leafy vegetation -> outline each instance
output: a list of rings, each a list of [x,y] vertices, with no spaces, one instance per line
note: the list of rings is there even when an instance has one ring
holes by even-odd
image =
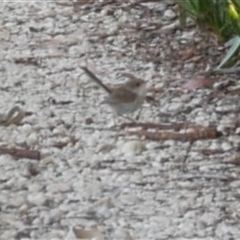
[[[232,64],[236,63],[240,47],[240,0],[176,0],[180,7],[180,19],[183,26],[186,22],[186,18],[190,17],[196,20],[199,25],[200,26],[213,32],[217,34],[220,40],[227,42],[229,49],[226,55],[223,59],[218,68],[225,66],[230,63]]]

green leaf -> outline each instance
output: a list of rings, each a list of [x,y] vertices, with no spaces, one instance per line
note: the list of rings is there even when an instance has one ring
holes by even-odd
[[[236,9],[237,7],[239,11],[240,7],[240,0],[233,0],[231,2],[235,5]]]
[[[220,64],[218,65],[217,69],[219,69],[227,63],[237,52],[240,47],[240,36],[235,36],[229,41],[231,42],[231,46],[226,55],[222,60]]]

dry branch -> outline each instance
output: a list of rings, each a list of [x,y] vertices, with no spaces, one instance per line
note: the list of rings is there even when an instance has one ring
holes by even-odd
[[[39,160],[41,159],[41,155],[39,151],[35,150],[21,149],[16,148],[12,148],[0,147],[0,154],[9,154],[15,157],[20,158],[27,158],[32,159]]]
[[[135,131],[129,131],[125,132],[125,135],[136,135],[140,137],[144,137],[146,139],[154,141],[167,140],[185,141],[189,141],[191,142],[204,139],[213,139],[218,137],[221,135],[216,129],[212,128],[201,128],[199,129],[194,129],[193,131],[184,133],[166,131],[158,132],[151,132],[143,130]]]

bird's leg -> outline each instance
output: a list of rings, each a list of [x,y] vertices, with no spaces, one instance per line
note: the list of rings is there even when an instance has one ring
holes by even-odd
[[[139,119],[141,114],[142,108],[143,107],[141,107],[138,112],[136,118],[137,122]]]

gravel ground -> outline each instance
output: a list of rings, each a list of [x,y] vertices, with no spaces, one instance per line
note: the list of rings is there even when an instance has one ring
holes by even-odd
[[[230,82],[235,82],[234,78],[218,77],[211,87],[191,90],[183,89],[183,84],[188,80],[193,78],[195,72],[217,62],[222,49],[213,44],[214,38],[207,39],[200,31],[192,26],[183,31],[178,28],[176,5],[166,1],[140,4],[116,2],[112,4],[105,1],[92,3],[72,2],[29,1],[23,2],[1,2],[0,33],[1,112],[6,112],[16,105],[31,113],[19,125],[1,126],[0,146],[39,150],[42,156],[41,160],[15,157],[11,155],[0,155],[0,239],[81,239],[92,234],[97,239],[145,240],[180,239],[228,240],[240,239],[239,166],[239,103],[238,96],[227,92],[224,87]],[[216,129],[222,134],[211,138],[201,139],[200,134],[195,132],[194,139],[183,139],[179,141],[169,138],[163,140],[153,141],[146,138],[126,135],[126,129],[110,128],[115,124],[120,125],[127,120],[120,118],[116,119],[108,106],[101,104],[105,93],[95,86],[83,73],[79,66],[87,64],[92,67],[97,75],[107,83],[118,83],[125,80],[124,73],[130,73],[146,79],[150,94],[155,101],[145,103],[140,116],[140,122],[161,123],[167,125],[185,122]],[[187,133],[184,128],[177,133]]]

